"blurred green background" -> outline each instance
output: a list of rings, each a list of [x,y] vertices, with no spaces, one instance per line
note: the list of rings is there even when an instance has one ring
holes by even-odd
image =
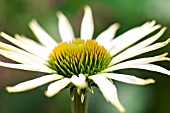
[[[163,41],[170,37],[170,1],[168,0],[0,0],[0,31],[4,31],[11,35],[17,34],[23,34],[35,40],[34,36],[28,27],[28,23],[33,19],[36,18],[40,24],[46,31],[58,41],[61,41],[58,34],[57,23],[57,19],[55,13],[60,10],[67,16],[70,21],[77,36],[79,36],[79,32],[81,20],[83,15],[83,7],[87,4],[91,6],[93,11],[95,26],[95,32],[94,37],[96,37],[100,32],[108,27],[111,23],[117,22],[121,24],[121,27],[117,34],[118,35],[124,32],[129,29],[142,24],[147,21],[154,20],[163,26],[167,26],[169,28],[159,41]],[[46,85],[27,92],[10,94],[5,91],[5,86],[13,85],[23,81],[38,77],[42,73],[36,73],[11,69],[4,68],[0,67],[0,113],[70,113],[71,100],[69,96],[69,90],[64,90],[52,98],[48,98],[44,96],[44,92],[48,86]],[[117,87],[120,100],[125,107],[127,111],[126,113],[170,113],[170,77],[158,73],[145,71],[141,70],[122,70],[118,72],[133,74],[139,77],[144,78],[154,78],[157,82],[155,84],[144,86],[139,86],[131,85],[115,81]],[[99,90],[95,88],[95,93],[93,94],[89,93],[89,105],[88,109],[89,113],[119,113],[111,104],[106,102]],[[159,54],[165,52],[169,52],[170,45],[163,48],[153,52],[141,56],[146,56]],[[158,64],[167,68],[170,69],[170,62],[158,62]],[[9,60],[4,58],[5,57],[0,56],[1,61],[11,62]],[[0,41],[7,42],[1,38]]]

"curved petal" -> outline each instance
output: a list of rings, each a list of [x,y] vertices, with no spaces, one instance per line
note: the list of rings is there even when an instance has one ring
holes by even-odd
[[[58,93],[58,92],[64,88],[69,84],[70,84],[71,80],[68,78],[64,78],[62,79],[50,84],[48,87],[47,92],[46,90],[45,94],[47,97],[51,97]]]
[[[0,49],[0,54],[7,58],[17,62],[19,63],[28,64],[37,64],[35,65],[39,64],[40,64],[40,63],[36,61],[36,60],[29,57],[23,55],[15,52],[7,51]],[[42,63],[41,65],[43,65]]]
[[[53,49],[56,45],[57,47],[57,42],[47,33],[45,31],[37,22],[35,19],[33,20],[29,23],[29,26],[32,31],[41,43],[46,47],[50,49]]]
[[[131,67],[131,66],[140,65],[152,63],[152,62],[163,61],[167,60],[170,61],[170,58],[164,57],[168,55],[169,54],[165,53],[164,54],[152,57],[142,58],[137,59],[133,60],[126,61],[121,63],[119,63],[108,68],[102,71],[103,72],[109,72],[114,70],[125,69]]]
[[[43,85],[50,82],[60,79],[64,78],[63,77],[63,76],[55,74],[51,75],[46,75],[35,79],[20,83],[16,85],[11,87],[10,85],[10,87],[6,87],[6,90],[11,93],[12,92],[20,92],[30,90]]]
[[[150,28],[140,27],[135,29],[135,27],[133,32],[129,32],[132,34],[121,35],[118,37],[117,38],[123,39],[119,41],[121,42],[118,42],[118,44],[110,50],[111,55],[113,56],[125,49],[138,41],[149,34],[158,29],[162,26],[159,25],[155,25],[157,26],[154,26]],[[128,40],[125,41],[125,40],[128,36]],[[109,43],[111,44],[114,42]]]
[[[156,43],[155,44],[142,48],[137,48],[133,47],[135,48],[132,47],[128,49],[123,52],[122,52],[113,58],[110,64],[111,65],[118,63],[122,61],[133,57],[138,55],[152,51],[163,47],[170,43],[170,38],[166,40],[167,41]]]
[[[18,40],[17,40],[10,36],[2,32],[1,31],[0,35],[5,39],[16,45],[21,48],[39,57],[46,60],[47,58],[48,60],[48,56],[45,55],[47,54],[43,52],[45,51],[39,51],[34,48],[34,49],[31,47],[27,45],[26,45]]]
[[[108,79],[103,76],[99,75],[95,75],[88,77],[93,80],[97,85],[100,89],[106,99],[107,100],[111,102],[120,112],[125,112],[125,109],[124,108],[119,101],[117,93],[117,90],[114,84],[111,83]]]
[[[47,62],[38,57],[27,52],[13,46],[8,44],[6,44],[2,42],[0,42],[0,48],[5,51],[14,52],[25,56],[30,58],[31,59],[35,62],[42,64],[45,64]]]
[[[47,53],[48,56],[51,51],[51,49],[49,49],[41,45],[33,40],[30,39],[24,36],[23,36],[16,34],[15,37],[16,39],[23,43],[27,45],[35,48],[40,51],[45,51],[43,52]]]
[[[167,28],[165,27],[163,27],[158,33],[143,41],[131,47],[134,48],[139,49],[147,46],[151,44],[160,38],[163,34]]]
[[[106,46],[107,48],[107,42],[108,44],[110,40],[111,42],[111,39],[115,36],[116,32],[120,26],[118,23],[114,23],[116,24],[113,24],[110,26],[104,31],[100,34],[99,35],[96,39],[96,40],[98,43],[99,44],[103,46]]]
[[[25,64],[17,64],[9,63],[1,62],[0,60],[0,66],[9,68],[18,69],[32,71],[40,72],[49,73],[53,73],[54,71],[46,66],[44,65],[39,65]]]
[[[131,66],[128,68],[142,69],[151,71],[158,72],[163,74],[170,75],[170,71],[160,66],[152,64],[142,64],[144,65],[139,65]]]
[[[142,25],[143,26],[138,26],[129,30],[126,32],[117,37],[110,42],[110,46],[111,44],[110,49],[122,42],[128,35],[129,37],[127,38],[132,37],[138,37],[138,35],[134,34],[140,32],[140,30],[143,31],[145,27],[145,29],[147,29],[153,27],[153,24],[154,26],[156,22],[154,21],[150,22],[147,22]]]
[[[138,78],[134,76],[123,74],[109,73],[103,73],[105,74],[101,74],[101,75],[106,77],[112,79],[122,82],[131,84],[140,85],[145,85],[150,84],[156,82],[152,79],[148,79],[144,80],[145,79]]]
[[[81,74],[80,73],[78,78],[76,75],[73,75],[71,78],[71,82],[76,86],[82,89],[83,89],[87,87],[87,84],[85,75]]]
[[[84,16],[82,20],[81,29],[80,37],[83,39],[92,39],[94,31],[94,25],[92,13],[91,8],[89,6],[85,6],[84,11],[85,11]]]
[[[73,30],[68,20],[62,12],[57,12],[58,21],[59,31],[62,41],[72,41],[74,39],[74,35]]]
[[[141,27],[144,27],[149,28],[155,25],[156,23],[156,21],[154,20],[150,21],[149,21],[143,24]]]

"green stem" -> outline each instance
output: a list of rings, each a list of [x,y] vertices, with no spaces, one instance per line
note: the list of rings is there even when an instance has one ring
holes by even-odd
[[[82,104],[81,99],[81,94],[80,96],[77,92],[77,88],[74,88],[73,95],[74,93],[74,100],[72,102],[72,113],[87,113],[87,98],[88,92],[86,89],[84,96],[84,101]]]

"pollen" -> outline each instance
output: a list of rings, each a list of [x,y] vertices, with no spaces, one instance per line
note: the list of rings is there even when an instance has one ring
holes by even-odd
[[[98,44],[95,40],[85,40],[78,38],[76,39],[75,39],[70,42],[62,42],[57,45],[49,55],[48,66],[52,69],[58,74],[60,74],[66,77],[70,77],[74,75],[77,75],[81,73],[88,76],[98,73],[103,70],[107,67],[111,60],[111,56],[109,52],[103,46],[99,45]]]

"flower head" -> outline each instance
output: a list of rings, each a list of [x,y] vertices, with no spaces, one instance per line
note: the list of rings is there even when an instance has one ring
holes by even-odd
[[[112,38],[115,36],[116,32],[119,27],[118,23],[113,24],[100,34],[99,34],[97,38],[93,39],[93,35],[94,29],[93,19],[91,9],[89,6],[85,6],[85,11],[81,26],[80,38],[75,38],[72,28],[69,22],[62,12],[57,12],[59,32],[62,40],[62,42],[58,43],[48,34],[43,30],[36,20],[32,20],[29,24],[30,29],[31,29],[37,38],[39,40],[40,44],[24,36],[19,35],[15,35],[15,38],[12,37],[3,32],[0,33],[1,37],[9,41],[19,47],[15,47],[11,45],[0,42],[0,54],[19,63],[8,63],[0,61],[0,66],[11,68],[33,71],[45,73],[47,74],[41,77],[21,83],[14,86],[6,87],[7,92],[20,92],[32,89],[40,86],[47,83],[50,83],[45,94],[46,96],[51,97],[53,96],[66,87],[71,89],[76,87],[80,90],[88,89],[93,93],[92,86],[97,86],[101,91],[106,99],[114,105],[119,111],[124,112],[125,110],[119,101],[116,88],[114,84],[109,80],[111,79],[131,84],[140,85],[144,85],[154,83],[153,79],[145,79],[138,78],[132,75],[116,73],[115,71],[118,70],[131,68],[148,70],[170,75],[170,71],[160,66],[151,63],[158,61],[170,60],[167,56],[167,53],[162,54],[157,56],[141,58],[132,60],[130,58],[158,49],[167,45],[170,41],[170,39],[166,40],[166,41],[153,44],[163,34],[166,29],[164,26],[162,29],[160,25],[154,25],[157,23],[155,21],[147,22],[140,26],[134,28],[115,38]],[[158,33],[140,42],[140,40],[151,33],[159,29],[160,29]]]

